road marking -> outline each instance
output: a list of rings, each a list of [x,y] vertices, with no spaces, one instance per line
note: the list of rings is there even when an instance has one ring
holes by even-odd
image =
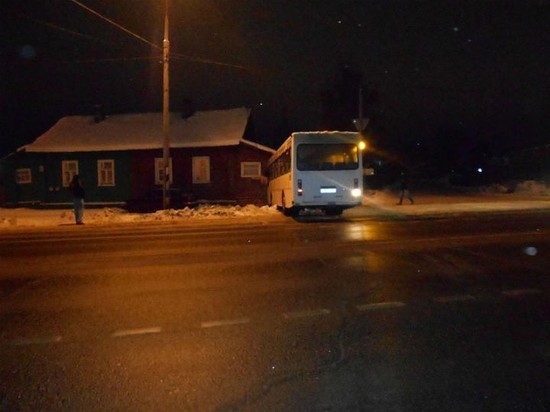
[[[125,329],[116,331],[110,336],[113,337],[118,337],[133,336],[137,335],[154,334],[159,333],[163,330],[159,327],[147,327],[149,328],[129,329]]]
[[[308,310],[289,312],[284,313],[283,315],[285,319],[293,319],[306,318],[320,316],[327,315],[331,313],[328,309],[321,308],[321,309]]]
[[[57,343],[62,341],[62,336],[47,336],[45,337],[39,337],[30,339],[28,338],[21,338],[13,340],[11,344],[15,346],[35,345],[46,344]]]
[[[542,293],[543,292],[539,289],[514,289],[510,290],[501,291],[504,296],[513,297],[538,294]]]
[[[387,302],[382,302],[356,305],[357,310],[362,311],[371,311],[376,310],[396,308],[403,307],[405,306],[405,303],[398,301],[391,301]]]
[[[475,300],[475,297],[471,295],[465,294],[467,295],[461,295],[443,296],[434,298],[434,302],[435,301],[439,303],[445,303],[462,302],[471,301]]]
[[[249,318],[236,318],[238,319],[222,320],[217,320],[201,322],[201,328],[208,328],[235,325],[251,323]]]

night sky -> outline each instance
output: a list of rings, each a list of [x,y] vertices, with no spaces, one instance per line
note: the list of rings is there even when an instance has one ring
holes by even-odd
[[[197,111],[245,106],[251,108],[256,140],[276,148],[291,131],[335,128],[354,130],[351,119],[357,116],[359,88],[363,89],[364,114],[371,119],[366,133],[375,145],[392,151],[453,160],[469,150],[480,150],[498,154],[538,144],[550,144],[549,96],[550,86],[550,0],[466,1],[224,0],[170,0],[171,71],[171,111],[180,111],[188,100]],[[93,114],[94,106],[101,103],[107,113],[162,111],[162,51],[147,42],[162,47],[164,2],[159,0],[79,0],[79,2],[143,38],[137,38],[112,25],[70,0],[1,0],[1,104],[0,155],[5,155],[22,145],[31,142],[64,115]]]

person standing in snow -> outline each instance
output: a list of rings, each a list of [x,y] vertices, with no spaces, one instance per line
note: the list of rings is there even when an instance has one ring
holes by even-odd
[[[84,204],[85,192],[79,175],[74,175],[70,183],[69,188],[71,192],[73,199],[73,204],[76,223],[78,225],[82,225],[83,223]]]
[[[401,173],[400,189],[401,189],[399,202],[398,205],[402,205],[403,197],[407,197],[412,205],[414,203],[414,199],[413,199],[409,189],[409,180],[407,174],[404,172]]]

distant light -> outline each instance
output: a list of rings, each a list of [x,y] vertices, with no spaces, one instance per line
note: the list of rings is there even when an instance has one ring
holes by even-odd
[[[535,256],[538,252],[536,247],[526,247],[524,250],[525,253],[529,256]]]
[[[364,141],[360,141],[358,145],[359,150],[364,150],[366,147],[366,143]]]
[[[263,102],[260,102],[259,105],[262,106],[263,106]]]
[[[453,31],[456,32],[458,32],[460,30],[458,26],[454,26],[456,27],[453,27]]]
[[[338,24],[342,24],[342,20],[338,20]]]
[[[478,174],[479,173],[483,173],[483,169],[481,167],[477,169]]]
[[[30,60],[36,57],[36,51],[33,46],[29,45],[25,45],[20,49],[19,53],[22,58]]]

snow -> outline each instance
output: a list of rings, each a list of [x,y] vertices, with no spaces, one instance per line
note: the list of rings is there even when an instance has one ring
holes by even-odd
[[[73,116],[63,117],[50,129],[40,136],[32,143],[19,149],[29,152],[76,152],[151,149],[161,149],[163,144],[163,113],[141,113],[137,114],[122,114],[107,116],[103,121],[95,122],[93,116]],[[242,138],[248,121],[250,110],[246,108],[234,108],[236,109],[206,111],[198,112],[184,120],[179,113],[170,113],[170,144],[171,148],[233,146],[242,143],[253,145],[260,149],[275,152],[271,149],[248,141]]]
[[[369,191],[363,197],[363,205],[343,212],[345,217],[385,217],[396,218],[426,216],[438,216],[477,212],[497,213],[504,211],[535,210],[550,210],[550,187],[542,182],[526,181],[515,184],[514,192],[510,194],[507,186],[495,186],[473,189],[469,193],[446,192],[431,193],[427,192],[413,193],[415,204],[410,206],[407,202],[400,206],[396,205],[399,195],[395,190]],[[274,207],[249,205],[245,206],[201,205],[196,208],[173,209],[158,211],[154,213],[130,213],[122,209],[114,208],[93,209],[86,208],[83,221],[88,225],[96,226],[118,224],[139,224],[149,222],[230,222],[234,221],[271,222],[287,219]],[[74,226],[74,217],[72,209],[34,209],[22,208],[12,209],[0,208],[0,231],[34,227]]]
[[[275,207],[249,205],[245,206],[229,206],[201,205],[196,208],[173,209],[163,210],[152,213],[131,213],[119,208],[86,209],[84,215],[85,224],[98,225],[103,225],[119,223],[170,222],[200,220],[217,220],[231,218],[256,217],[279,215],[279,213]],[[57,209],[53,210],[21,208],[13,209],[0,208],[0,230],[21,227],[39,227],[69,225],[74,224],[74,215],[72,209]]]

